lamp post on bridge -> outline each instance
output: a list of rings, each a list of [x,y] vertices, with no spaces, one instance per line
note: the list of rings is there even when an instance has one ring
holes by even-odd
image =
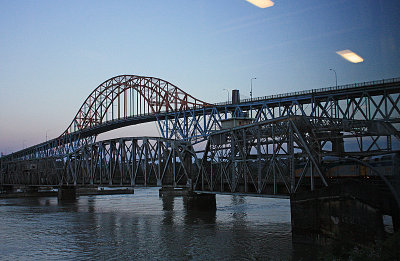
[[[251,78],[251,85],[250,98],[252,102],[253,93],[252,88],[252,81],[256,79],[255,77],[253,78]],[[252,109],[250,104],[250,118],[252,118]]]
[[[228,102],[229,104],[229,90],[224,88],[223,90],[228,92],[227,93]]]
[[[48,139],[48,131],[50,130],[46,130],[46,143]]]
[[[336,87],[338,86],[337,81],[337,74],[335,70],[331,68],[332,69],[328,69],[334,72],[335,73]]]
[[[251,86],[250,97],[252,101],[253,92],[252,89],[252,81],[256,79],[257,78],[251,78]]]

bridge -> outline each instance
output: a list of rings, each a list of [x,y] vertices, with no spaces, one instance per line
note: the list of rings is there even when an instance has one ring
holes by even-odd
[[[383,210],[394,216],[392,208],[399,209],[400,174],[399,161],[400,135],[400,78],[382,80],[240,100],[238,92],[232,102],[212,104],[197,99],[171,83],[158,78],[132,75],[122,75],[111,78],[99,85],[87,98],[68,127],[59,137],[5,156],[0,159],[0,182],[3,187],[19,185],[36,186],[57,186],[64,184],[75,186],[154,186],[185,187],[198,193],[241,193],[251,195],[283,196],[292,197],[350,180],[371,186],[385,195],[384,202],[392,202]],[[148,122],[156,122],[162,137],[126,137],[100,141],[96,139],[99,134],[122,127],[141,124]]]

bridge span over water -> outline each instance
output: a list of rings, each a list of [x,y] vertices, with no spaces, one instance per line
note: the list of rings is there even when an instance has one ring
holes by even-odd
[[[332,178],[353,177],[374,178],[384,172],[393,183],[399,171],[397,160],[400,140],[400,78],[382,80],[241,100],[237,99],[229,103],[211,104],[197,99],[171,83],[158,78],[129,75],[122,75],[111,78],[99,85],[87,98],[68,127],[59,137],[5,156],[1,158],[1,184],[55,185],[59,184],[156,185],[189,186],[196,190],[264,194],[292,194],[305,186],[312,191],[319,186],[327,186]],[[95,141],[98,134],[126,126],[139,124],[152,121],[157,122],[162,138],[141,137],[121,138],[103,141]],[[201,152],[195,151],[193,146],[198,143],[203,143]],[[384,162],[378,165],[371,160]],[[337,169],[340,162],[342,170]]]
[[[173,188],[186,188],[191,194],[205,197],[199,205],[215,206],[215,193],[265,196],[284,196],[291,198],[292,220],[293,230],[330,231],[329,235],[350,231],[355,227],[357,231],[362,231],[360,239],[369,238],[374,240],[381,235],[383,214],[392,216],[395,231],[400,228],[400,155],[400,78],[390,79],[241,100],[237,97],[232,102],[211,104],[195,98],[169,82],[157,78],[131,75],[121,75],[103,82],[89,95],[68,127],[59,137],[0,158],[0,187],[4,190],[17,186],[36,188],[45,186],[56,187],[63,191],[62,185],[73,187],[120,186],[158,186]],[[96,137],[101,133],[123,127],[152,121],[157,123],[161,137],[126,137],[97,141]],[[214,194],[210,201],[207,193]]]

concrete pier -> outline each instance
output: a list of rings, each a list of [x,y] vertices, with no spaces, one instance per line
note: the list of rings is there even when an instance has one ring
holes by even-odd
[[[216,211],[216,194],[195,193],[189,188],[164,187],[163,187],[159,191],[159,197],[169,197],[184,196],[184,202],[185,208],[189,211]]]
[[[385,235],[382,216],[385,211],[379,202],[380,196],[379,192],[372,187],[364,184],[352,183],[345,183],[331,186],[317,191],[300,193],[291,196],[291,207],[292,229],[293,233],[297,235],[306,235],[317,238],[342,239],[362,243],[366,243],[384,239]]]
[[[58,200],[65,201],[71,201],[76,200],[76,194],[77,196],[76,190],[77,190],[75,186],[74,186],[63,185],[58,188]]]
[[[192,192],[188,189],[190,188],[182,188],[166,187],[162,187],[159,191],[159,196],[162,197],[166,196],[170,197],[171,196],[186,196],[190,194]]]
[[[194,211],[216,211],[216,195],[214,194],[205,194],[189,193],[185,198],[184,203],[187,210]]]

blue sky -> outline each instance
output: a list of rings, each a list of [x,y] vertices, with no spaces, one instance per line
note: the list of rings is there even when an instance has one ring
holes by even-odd
[[[226,89],[239,89],[242,95],[249,96],[251,77],[258,77],[253,82],[253,96],[259,96],[331,86],[335,85],[335,77],[330,68],[336,69],[339,84],[368,81],[400,76],[400,2],[395,0],[312,0],[302,1],[276,0],[273,7],[260,9],[243,0],[188,0],[74,1],[14,1],[0,0],[0,152],[8,153],[44,141],[47,133],[48,138],[55,138],[64,131],[89,93],[105,80],[120,74],[132,74],[157,77],[167,80],[196,97],[210,103],[226,101]],[[350,49],[364,58],[364,63],[353,64],[340,57],[335,51]],[[125,133],[131,136],[148,134],[147,127],[157,134],[153,123]]]

